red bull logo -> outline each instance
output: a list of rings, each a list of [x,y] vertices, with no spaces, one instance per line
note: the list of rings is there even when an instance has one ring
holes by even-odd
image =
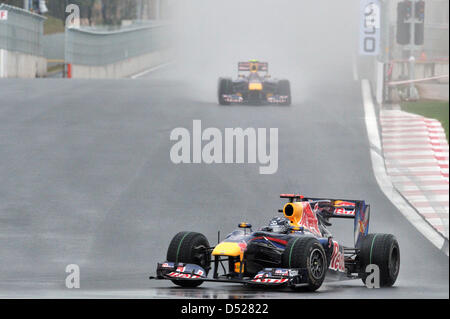
[[[339,244],[335,241],[333,241],[333,251],[329,268],[336,271],[345,272],[345,263],[343,250],[341,250]]]
[[[299,223],[299,226],[302,226],[312,232],[320,236],[322,234],[321,233],[318,226],[318,220],[315,213],[313,212],[309,203],[302,203],[303,205],[303,212],[301,220]]]
[[[354,208],[355,204],[356,203],[351,202],[343,201],[339,200],[335,202],[334,205],[337,206],[353,206]]]

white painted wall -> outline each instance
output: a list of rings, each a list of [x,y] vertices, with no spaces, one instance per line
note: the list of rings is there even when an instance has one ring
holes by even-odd
[[[4,49],[0,49],[0,78],[27,78],[44,77],[46,73],[47,69],[47,61],[44,57],[40,57],[22,53],[18,52],[8,51]]]
[[[72,78],[95,79],[113,79],[129,77],[150,68],[160,65],[169,61],[170,59],[170,53],[163,51],[158,51],[151,53],[135,57],[112,64],[101,66],[72,65]]]

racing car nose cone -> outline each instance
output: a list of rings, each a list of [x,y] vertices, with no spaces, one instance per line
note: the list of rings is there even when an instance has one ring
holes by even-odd
[[[230,242],[223,242],[216,246],[212,253],[213,256],[221,255],[228,256],[236,257],[241,255],[242,250],[239,244],[238,243]]]
[[[260,91],[264,88],[263,87],[262,83],[258,82],[254,82],[256,83],[249,83],[249,90],[252,91]]]

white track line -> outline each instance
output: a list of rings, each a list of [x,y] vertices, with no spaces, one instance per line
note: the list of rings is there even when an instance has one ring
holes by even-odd
[[[364,105],[365,117],[366,125],[371,147],[370,151],[374,173],[379,186],[383,192],[399,210],[408,221],[417,229],[433,244],[447,255],[449,255],[448,244],[441,234],[436,231],[431,225],[427,223],[421,215],[415,210],[411,206],[401,195],[395,188],[386,172],[384,160],[381,154],[381,142],[379,134],[376,115],[369,81],[365,78],[362,82],[362,93]]]
[[[163,68],[168,66],[174,63],[175,62],[168,62],[146,70],[142,72],[137,74],[130,77],[131,79],[135,79],[143,76],[156,71]]]
[[[358,60],[355,54],[353,55],[352,64],[352,69],[353,77],[354,81],[359,81]]]

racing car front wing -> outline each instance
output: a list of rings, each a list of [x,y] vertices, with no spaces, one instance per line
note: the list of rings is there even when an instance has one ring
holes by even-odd
[[[306,269],[265,268],[252,278],[253,277],[244,277],[236,276],[236,274],[230,275],[219,276],[216,278],[207,278],[206,271],[200,266],[192,264],[166,262],[164,263],[158,263],[156,277],[151,276],[149,279],[154,280],[173,280],[204,281],[213,282],[238,283],[253,286],[266,286],[279,287],[286,286],[298,288],[308,286],[306,273]]]
[[[243,104],[247,102],[242,96],[235,94],[223,94],[222,96],[224,101],[228,103],[241,104]],[[285,103],[288,101],[289,97],[285,95],[271,95],[266,98],[263,102],[270,104],[280,104]]]

